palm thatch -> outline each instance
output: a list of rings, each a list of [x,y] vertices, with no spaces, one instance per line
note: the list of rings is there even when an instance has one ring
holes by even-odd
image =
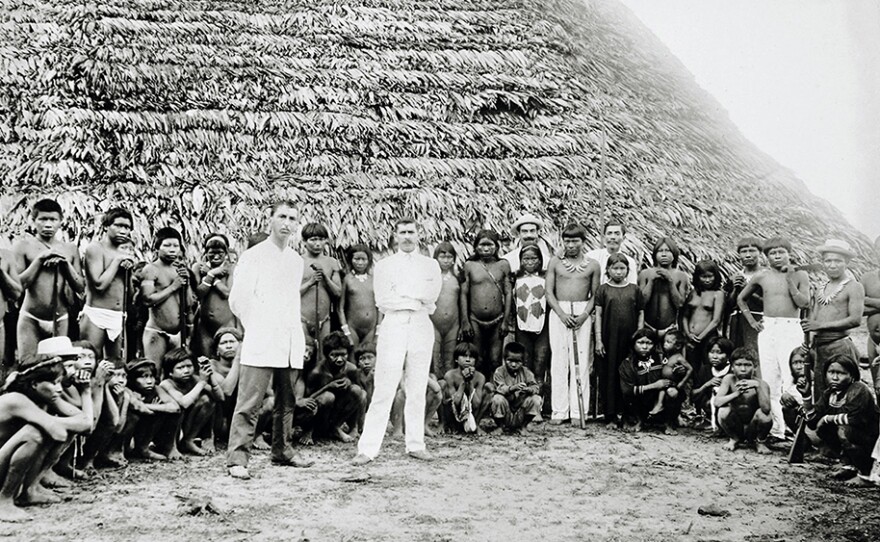
[[[597,235],[601,144],[606,133],[608,208],[631,225],[633,249],[643,251],[659,236],[668,234],[682,241],[688,261],[707,256],[730,262],[734,238],[747,233],[789,235],[801,256],[828,236],[847,238],[865,255],[869,245],[829,204],[810,195],[798,180],[743,139],[709,96],[632,15],[613,0],[301,0],[279,1],[111,0],[89,5],[73,0],[0,0],[0,156],[2,232],[20,230],[30,201],[49,192],[74,211],[72,226],[80,236],[94,231],[94,216],[112,204],[121,203],[136,211],[138,240],[145,241],[155,227],[176,222],[194,239],[214,229],[242,238],[260,226],[266,204],[278,196],[295,198],[304,219],[327,222],[339,247],[362,241],[380,250],[387,246],[392,219],[401,213],[418,216],[430,241],[451,238],[461,246],[473,231],[485,226],[501,230],[524,209],[542,214],[557,228],[569,220],[583,221]]]

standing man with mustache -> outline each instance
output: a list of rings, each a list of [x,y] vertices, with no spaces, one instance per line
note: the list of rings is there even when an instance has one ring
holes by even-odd
[[[516,274],[520,266],[520,252],[523,247],[530,246],[537,246],[542,252],[543,270],[546,270],[554,251],[553,247],[544,239],[540,236],[543,225],[543,220],[532,214],[527,213],[520,216],[510,227],[510,233],[514,236],[518,238],[518,246],[502,257],[509,262],[512,274]]]

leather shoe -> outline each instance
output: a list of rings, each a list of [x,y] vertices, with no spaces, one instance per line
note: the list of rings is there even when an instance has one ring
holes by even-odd
[[[417,450],[415,451],[411,451],[406,453],[411,457],[423,461],[429,462],[434,460],[433,456],[426,450]]]
[[[293,457],[280,459],[272,458],[270,462],[274,465],[283,466],[290,466],[298,468],[306,468],[312,466],[314,463],[314,461],[309,459],[305,459],[299,456],[291,456]]]
[[[350,464],[353,466],[362,466],[369,463],[373,460],[367,456],[363,454],[358,454],[351,460]]]

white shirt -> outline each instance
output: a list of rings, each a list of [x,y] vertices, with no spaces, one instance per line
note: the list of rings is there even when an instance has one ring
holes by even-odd
[[[241,364],[256,367],[289,368],[302,369],[305,350],[305,339],[301,322],[300,293],[304,263],[302,257],[289,247],[280,248],[268,239],[243,252],[234,270],[229,299],[230,310],[240,319],[245,331],[241,352]]]
[[[400,251],[376,263],[374,271],[374,291],[377,308],[384,314],[396,311],[409,311],[433,313],[442,287],[440,267],[437,261],[414,251],[410,253]]]
[[[606,274],[607,261],[610,254],[608,250],[604,247],[586,252],[586,256],[597,261],[600,267],[600,284],[604,284],[608,282],[608,278]],[[626,279],[627,283],[638,285],[638,270],[636,262],[633,258],[625,254],[624,255],[629,263],[629,269]]]

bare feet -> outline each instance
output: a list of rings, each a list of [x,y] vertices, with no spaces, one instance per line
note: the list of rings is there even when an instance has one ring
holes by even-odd
[[[876,485],[871,480],[861,475],[858,475],[848,480],[844,481],[844,484],[851,487],[873,487]]]
[[[172,446],[172,447],[167,454],[167,459],[173,461],[182,460],[183,456],[177,447],[178,446]]]
[[[253,448],[259,450],[269,450],[270,446],[265,440],[262,434],[256,436],[253,443]]]
[[[44,487],[51,488],[66,488],[73,487],[73,483],[59,475],[50,469],[45,472],[41,477],[40,482]]]
[[[113,469],[125,467],[128,463],[122,454],[118,452],[114,452],[106,455],[97,455],[94,461],[96,468],[106,468]]]
[[[761,441],[756,441],[755,446],[756,444],[756,451],[758,454],[765,455],[772,453],[771,449],[765,443]]]
[[[852,478],[857,476],[857,470],[848,466],[844,466],[839,469],[833,472],[830,476],[830,478],[840,481],[848,480]]]
[[[179,446],[180,451],[184,454],[199,456],[204,456],[208,455],[207,451],[202,448],[196,444],[193,440],[187,439],[180,441]]]
[[[349,435],[340,427],[337,427],[334,433],[335,438],[340,441],[346,443],[354,442],[354,438]]]
[[[735,451],[738,445],[738,441],[734,439],[730,439],[723,447],[724,450],[731,451]]]
[[[36,485],[28,488],[21,493],[17,501],[20,506],[25,506],[49,504],[59,503],[62,499],[52,491],[41,487],[41,486]]]
[[[201,448],[205,453],[207,455],[213,455],[216,453],[216,449],[213,438],[206,438],[201,441]]]
[[[134,459],[138,459],[148,461],[163,461],[168,459],[168,457],[164,455],[155,452],[147,448],[141,449],[136,448],[131,451],[130,456]]]
[[[424,434],[427,436],[433,437],[437,436],[437,434],[435,430],[428,425],[426,424],[424,427]]]
[[[0,522],[5,522],[18,523],[28,521],[32,519],[28,513],[15,505],[11,500],[7,501],[3,501],[0,505]]]
[[[391,439],[396,440],[403,440],[404,438],[404,434],[402,430],[403,429],[394,429],[391,435]]]
[[[300,436],[297,441],[301,445],[306,446],[310,446],[314,445],[313,435],[312,434],[312,430],[305,430]]]

